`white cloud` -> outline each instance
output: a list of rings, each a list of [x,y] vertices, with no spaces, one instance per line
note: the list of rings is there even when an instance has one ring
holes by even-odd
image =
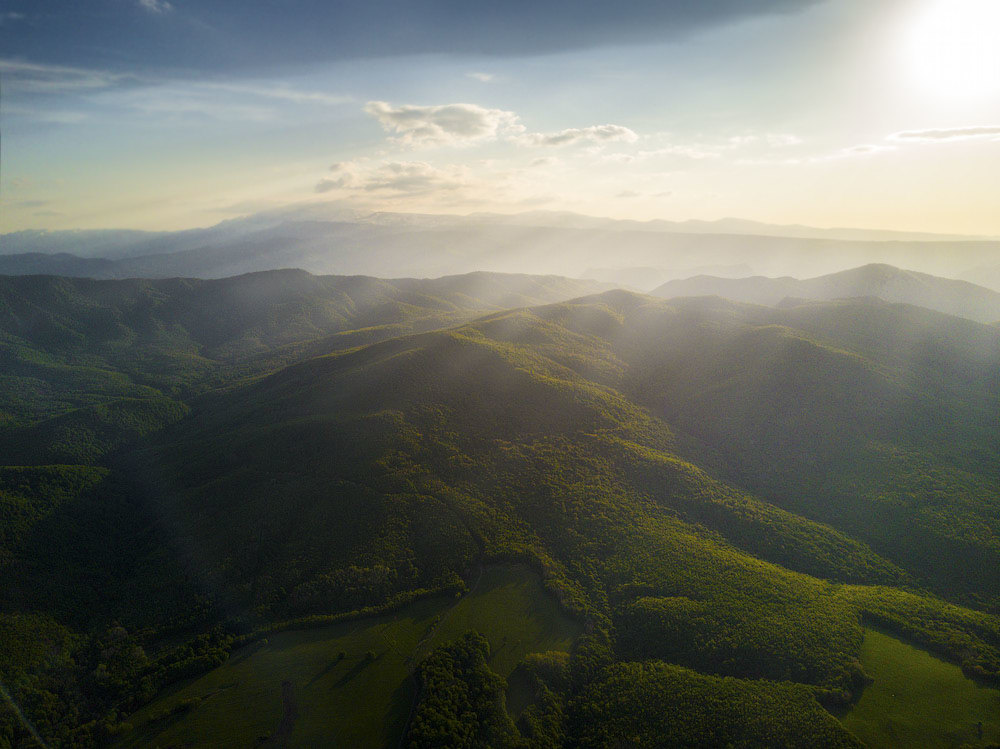
[[[889,136],[890,140],[906,142],[936,142],[952,140],[960,140],[976,138],[995,138],[1000,137],[1000,126],[971,126],[965,127],[938,129],[930,129],[898,132]]]
[[[395,134],[397,142],[409,145],[464,144],[496,139],[503,132],[520,132],[524,129],[517,121],[517,115],[508,111],[484,108],[477,105],[461,103],[432,106],[403,105],[395,106],[383,101],[371,101],[365,106],[364,111],[376,119],[385,130]]]
[[[628,127],[612,124],[606,124],[579,128],[571,128],[553,133],[527,133],[517,137],[518,142],[534,146],[561,146],[584,142],[600,143],[611,142],[626,142],[631,143],[638,140],[638,135]]]
[[[368,192],[388,192],[397,194],[416,195],[440,191],[452,191],[468,186],[469,182],[459,171],[454,169],[446,170],[435,167],[425,162],[386,162],[369,174],[362,180],[360,188]]]
[[[172,4],[166,0],[138,0],[138,3],[141,7],[150,12],[159,14],[171,11],[173,8]]]
[[[466,77],[471,78],[484,83],[488,83],[494,80],[495,76],[491,73],[479,72],[470,72],[466,73]]]

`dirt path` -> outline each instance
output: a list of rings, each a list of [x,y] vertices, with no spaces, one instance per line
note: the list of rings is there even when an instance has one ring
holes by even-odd
[[[267,742],[267,746],[283,747],[288,745],[298,714],[297,704],[295,700],[294,687],[291,681],[285,680],[282,684],[283,717],[277,729]]]

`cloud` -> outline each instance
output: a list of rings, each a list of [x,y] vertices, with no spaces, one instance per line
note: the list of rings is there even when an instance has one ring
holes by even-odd
[[[883,152],[896,150],[894,146],[890,146],[875,144],[862,144],[843,149],[833,156],[846,156],[874,154]]]
[[[12,106],[5,109],[7,116],[22,117],[36,123],[40,123],[60,125],[70,125],[77,124],[89,120],[89,115],[85,112],[73,110],[47,109],[28,107]]]
[[[728,144],[732,148],[739,148],[750,145],[762,144],[774,148],[786,147],[798,145],[803,143],[803,139],[797,135],[785,133],[768,133],[764,134],[757,134],[736,136],[729,138]]]
[[[0,59],[0,72],[4,75],[6,88],[37,93],[62,93],[102,89],[109,88],[130,77],[106,72],[72,67],[37,64],[18,60]]]
[[[353,181],[353,177],[349,174],[345,174],[336,179],[323,178],[315,185],[314,190],[317,193],[325,193],[337,189],[349,187]]]
[[[170,85],[158,87],[151,87],[133,90],[123,96],[106,99],[125,109],[177,122],[189,121],[193,125],[206,118],[221,121],[254,122],[267,122],[276,120],[279,116],[279,111],[263,102],[248,102],[245,98],[237,96],[224,96],[217,92],[198,86]]]
[[[494,139],[502,132],[520,132],[524,128],[517,123],[517,115],[508,111],[484,108],[477,105],[461,103],[432,106],[403,105],[395,106],[383,101],[370,101],[363,110],[378,121],[386,131],[396,135],[395,141],[408,145],[463,144]]]
[[[139,6],[152,13],[161,14],[174,10],[172,4],[166,0],[138,0]]]
[[[758,166],[763,165],[786,165],[791,166],[800,165],[819,164],[854,158],[871,156],[898,150],[895,146],[879,144],[862,144],[843,148],[833,152],[809,156],[777,159],[770,158],[754,159],[740,159],[736,163],[742,165]]]
[[[10,21],[17,21],[24,20],[26,16],[22,13],[16,12],[5,12],[0,14],[0,25]]]
[[[635,191],[631,190],[624,190],[616,194],[615,198],[627,199],[636,198],[641,196],[641,194]]]
[[[437,168],[425,162],[387,162],[365,177],[360,188],[368,192],[388,192],[398,194],[417,195],[440,191],[453,191],[468,186],[468,181],[454,170],[445,170]]]
[[[909,142],[917,141],[928,142],[936,142],[952,140],[960,140],[976,138],[1000,137],[1000,126],[971,126],[965,127],[938,129],[930,129],[898,132],[889,136],[890,140]]]
[[[672,156],[695,160],[716,159],[722,157],[718,151],[710,150],[700,146],[692,145],[672,145],[656,149],[639,151],[636,157],[644,159],[653,158],[661,156]]]
[[[334,176],[321,178],[314,186],[314,192],[319,194],[345,190],[355,196],[363,194],[393,199],[414,197],[437,193],[452,195],[460,194],[468,198],[466,189],[483,185],[471,177],[468,165],[454,165],[439,167],[423,161],[390,161],[370,162],[363,159],[337,163],[331,166]]]
[[[517,137],[518,142],[534,146],[547,146],[551,147],[562,146],[584,142],[602,143],[607,142],[626,142],[631,143],[638,140],[638,135],[627,127],[611,124],[606,124],[579,128],[571,128],[553,133],[527,133]]]
[[[370,101],[363,110],[378,121],[386,131],[393,134],[395,142],[411,146],[434,145],[464,145],[492,141],[503,135],[516,144],[539,147],[555,147],[583,143],[635,142],[639,137],[634,131],[621,125],[609,124],[567,129],[552,133],[527,133],[516,113],[498,109],[489,109],[474,104],[460,103],[428,106],[408,105],[395,106],[385,101]]]
[[[221,83],[199,83],[194,87],[211,91],[222,91],[284,101],[301,104],[339,105],[353,101],[352,97],[322,92],[300,90],[281,85],[272,86],[266,85],[245,85]]]
[[[488,83],[494,80],[494,75],[490,73],[480,72],[466,72],[466,77],[474,79],[484,83]]]

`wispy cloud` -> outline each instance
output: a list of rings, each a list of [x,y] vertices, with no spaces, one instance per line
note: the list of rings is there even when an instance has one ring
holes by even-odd
[[[152,13],[158,14],[162,14],[173,10],[173,5],[166,0],[138,0],[139,6]]]
[[[378,121],[387,132],[394,133],[397,142],[409,145],[428,145],[445,144],[458,145],[494,139],[502,132],[519,132],[523,130],[515,113],[498,109],[489,109],[472,104],[460,103],[432,106],[403,105],[395,106],[383,101],[370,101],[363,110]]]
[[[971,139],[976,138],[993,138],[1000,137],[1000,126],[970,126],[940,129],[929,129],[898,132],[889,136],[890,140],[909,142],[919,141],[928,142]]]
[[[39,123],[59,125],[72,125],[90,120],[88,113],[82,111],[65,109],[44,109],[33,107],[10,106],[5,108],[5,113],[10,116],[23,118],[34,123]]]
[[[602,143],[611,142],[626,142],[631,143],[638,140],[638,135],[630,129],[620,125],[606,124],[579,128],[571,128],[552,133],[526,133],[517,137],[518,142],[534,146],[562,146],[584,142]]]
[[[790,166],[801,165],[820,164],[854,158],[865,157],[896,151],[896,147],[891,145],[877,144],[861,144],[836,150],[832,152],[800,157],[780,158],[740,159],[735,163],[743,165],[786,165]]]
[[[752,145],[762,145],[773,148],[777,148],[793,146],[803,143],[803,139],[797,135],[786,133],[765,133],[763,134],[755,134],[734,136],[729,138],[728,143],[729,147],[734,148],[740,148]]]
[[[196,86],[171,85],[137,89],[114,97],[114,103],[124,109],[169,120],[175,123],[187,120],[197,122],[198,118],[223,121],[262,122],[275,120],[278,116],[275,110],[263,104],[248,101],[240,97],[224,97],[213,91]]]
[[[465,77],[471,78],[484,83],[488,83],[493,81],[495,77],[494,74],[483,72],[468,72]]]
[[[663,156],[669,156],[678,157],[695,160],[716,159],[723,155],[717,150],[713,150],[699,145],[692,145],[676,144],[650,150],[645,150],[639,151],[636,155],[637,158],[645,159]]]
[[[223,83],[200,83],[195,87],[211,91],[213,90],[284,101],[301,104],[339,105],[352,102],[353,97],[323,92],[301,90],[282,85],[250,85]]]
[[[80,68],[37,64],[18,60],[0,59],[0,73],[4,74],[6,86],[10,89],[36,93],[65,93],[106,89],[130,78],[130,76]]]

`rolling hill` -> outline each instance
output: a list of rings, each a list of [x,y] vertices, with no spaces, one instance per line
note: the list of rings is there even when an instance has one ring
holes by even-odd
[[[13,649],[0,664],[19,701],[53,743],[135,742],[203,721],[240,719],[210,706],[235,671],[284,695],[309,694],[309,675],[277,677],[253,648],[292,648],[302,638],[274,633],[332,626],[327,653],[351,630],[365,642],[377,616],[412,622],[415,600],[444,601],[474,590],[481,565],[527,565],[580,631],[567,653],[522,655],[518,645],[469,637],[439,646],[412,671],[419,686],[405,738],[426,747],[450,720],[483,727],[503,746],[658,746],[661,742],[857,746],[858,740],[824,708],[847,709],[867,682],[861,662],[866,626],[878,626],[950,660],[985,684],[1000,685],[1000,492],[1000,329],[926,309],[870,299],[795,302],[772,308],[711,298],[664,300],[617,290],[466,319],[339,347],[321,336],[288,365],[260,370],[249,380],[222,369],[224,387],[180,397],[185,413],[101,458],[101,468],[27,468],[1,475],[4,501],[22,508],[0,569],[9,583],[0,599],[0,626]],[[180,320],[185,342],[224,360],[288,343],[279,303],[248,309],[209,293],[204,327],[158,310],[149,331]],[[63,325],[21,330],[21,345],[97,345],[98,315],[85,332]],[[390,668],[377,648],[371,657],[349,652],[344,679]],[[442,279],[433,286],[438,300],[468,293],[468,279]],[[186,681],[224,663],[232,652],[232,666],[195,689]],[[295,274],[284,281],[293,286],[347,284]],[[503,614],[486,603],[469,617],[487,621]],[[377,282],[398,304],[399,282]],[[498,289],[477,299],[509,299],[510,290]],[[48,485],[59,487],[59,502],[44,500]],[[505,647],[522,659],[512,671]],[[7,716],[8,736],[22,730]]]
[[[0,277],[0,361],[3,365],[0,394],[0,440],[11,462],[82,462],[95,458],[119,441],[115,432],[137,437],[176,417],[184,410],[180,402],[206,389],[273,370],[301,358],[420,330],[455,324],[492,310],[556,301],[608,287],[595,282],[520,275],[477,274],[432,280],[400,279],[389,281],[366,277],[318,277],[295,269],[210,281],[187,279],[101,281],[46,276]]]
[[[736,301],[773,306],[787,299],[824,300],[870,297],[892,302],[921,306],[981,322],[990,323],[1000,320],[1000,293],[969,282],[938,277],[881,264],[871,264],[862,267],[809,279],[752,277],[746,278],[722,278],[702,275],[682,280],[669,281],[653,290],[652,295],[664,298],[699,296],[716,296]]]

